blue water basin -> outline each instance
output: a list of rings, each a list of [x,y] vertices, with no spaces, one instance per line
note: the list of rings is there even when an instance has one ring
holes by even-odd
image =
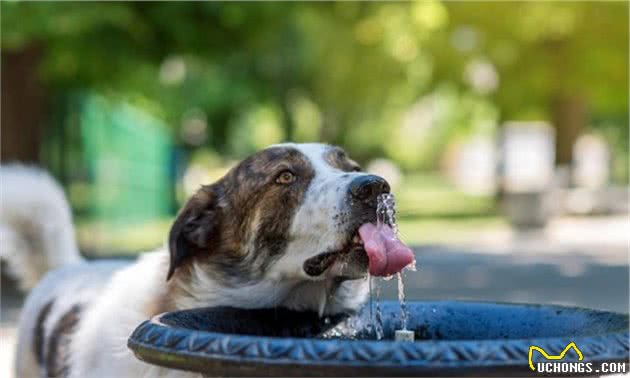
[[[209,376],[446,376],[515,376],[540,375],[529,366],[548,361],[540,350],[551,356],[564,355],[563,362],[591,362],[595,368],[602,362],[627,362],[629,357],[628,316],[623,314],[559,306],[446,301],[412,302],[407,304],[408,321],[407,329],[414,332],[416,342],[400,342],[392,340],[395,330],[401,328],[400,305],[396,302],[383,302],[380,307],[380,323],[372,321],[376,315],[375,306],[367,306],[355,314],[320,319],[315,313],[275,309],[245,310],[229,308],[206,308],[162,314],[141,324],[129,338],[128,345],[138,358],[149,363],[171,368],[199,372]],[[382,324],[383,339],[377,340],[379,332],[374,324]],[[575,375],[602,375],[594,370]],[[572,342],[577,347],[566,349]],[[583,355],[580,361],[576,349]]]

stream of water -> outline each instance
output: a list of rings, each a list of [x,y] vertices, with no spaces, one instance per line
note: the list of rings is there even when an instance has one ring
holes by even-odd
[[[395,200],[393,194],[389,193],[385,193],[378,196],[377,209],[377,227],[383,227],[383,225],[387,225],[391,227],[395,238],[399,238],[398,228],[395,217]],[[376,277],[369,276],[370,312],[370,319],[378,341],[383,338],[383,333],[382,320],[380,308],[380,290],[379,279]],[[401,311],[401,329],[406,331],[408,315],[406,309],[403,276],[402,271],[396,274],[398,285],[398,295]],[[412,265],[405,269],[416,271],[415,260]],[[382,278],[389,281],[393,276]]]

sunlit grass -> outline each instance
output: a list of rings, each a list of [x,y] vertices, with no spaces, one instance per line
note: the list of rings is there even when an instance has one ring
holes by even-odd
[[[508,224],[503,218],[496,216],[485,217],[452,219],[425,218],[423,219],[404,219],[398,222],[401,238],[407,245],[432,244],[443,244],[463,242],[474,242],[480,233],[493,230],[503,230],[509,228]]]
[[[472,241],[481,231],[506,229],[508,226],[504,219],[498,215],[493,196],[489,195],[470,195],[462,192],[449,183],[447,179],[437,174],[417,174],[407,176],[395,191],[397,204],[397,216],[401,237],[406,243],[411,245],[422,244],[448,243]]]
[[[490,195],[482,196],[476,196],[465,194],[454,187],[444,178],[436,174],[408,175],[395,191],[397,206],[397,214],[399,221],[408,218],[426,217],[447,218],[458,218],[491,216],[496,213],[494,198]]]
[[[161,246],[166,238],[171,222],[170,218],[137,225],[130,225],[126,227],[116,226],[95,222],[80,222],[77,228],[77,234],[81,251],[89,256],[115,256],[134,255],[141,252],[149,251]],[[398,222],[401,237],[408,245],[453,243],[474,241],[479,233],[491,230],[503,230],[509,227],[507,223],[503,218],[496,216],[487,217],[449,218],[404,218]]]
[[[101,256],[134,255],[141,252],[152,250],[163,245],[167,237],[172,220],[170,218],[166,218],[135,224],[110,224],[102,222],[92,221],[83,221],[77,222],[77,237],[81,251],[88,256]]]

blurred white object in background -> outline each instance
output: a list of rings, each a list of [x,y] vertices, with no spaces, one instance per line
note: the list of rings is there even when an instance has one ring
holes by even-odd
[[[199,164],[192,163],[185,170],[182,181],[184,193],[184,200],[190,197],[197,192],[197,191],[202,185],[206,185],[212,183],[213,181],[208,168]]]
[[[502,182],[504,191],[503,208],[512,225],[518,229],[540,228],[545,226],[553,211],[551,191],[554,177],[555,155],[555,143],[554,132],[550,125],[544,122],[508,122],[504,127],[502,146],[503,163],[502,170]]]
[[[475,136],[457,145],[456,149],[452,153],[447,162],[447,168],[448,175],[458,189],[465,193],[473,195],[490,195],[495,193],[497,184],[496,170],[497,158],[497,149],[495,143],[491,138],[480,136]]]
[[[608,144],[603,138],[592,134],[584,134],[578,138],[573,148],[572,170],[571,174],[572,186],[566,190],[564,202],[565,212],[572,214],[586,215],[591,214],[602,214],[627,213],[628,204],[627,187],[619,187],[609,186],[611,156]]]
[[[464,72],[464,79],[478,94],[489,94],[493,92],[498,88],[499,82],[499,77],[494,65],[488,60],[484,58],[476,58],[466,64]]]
[[[375,159],[368,163],[366,170],[368,172],[382,177],[386,179],[392,188],[396,188],[400,182],[402,178],[402,173],[399,167],[394,163],[390,160],[384,159]]]
[[[193,108],[186,111],[182,116],[180,131],[180,138],[186,143],[192,146],[199,146],[205,143],[208,138],[208,134],[207,115],[201,108]]]
[[[469,52],[475,49],[479,42],[479,34],[476,28],[468,25],[462,25],[455,28],[451,35],[450,42],[453,47],[460,52]]]
[[[180,56],[170,56],[163,60],[160,66],[159,73],[159,80],[162,84],[171,86],[181,84],[186,77],[187,72],[185,60]]]
[[[504,189],[508,192],[538,192],[547,190],[554,176],[555,154],[555,137],[553,128],[547,122],[509,122],[504,125],[502,150],[503,158],[503,168],[502,172]]]
[[[610,153],[609,148],[605,140],[598,136],[590,134],[586,134],[579,137],[574,146],[573,151],[573,183],[578,187],[582,188],[595,189],[603,187],[608,183],[610,171]]]

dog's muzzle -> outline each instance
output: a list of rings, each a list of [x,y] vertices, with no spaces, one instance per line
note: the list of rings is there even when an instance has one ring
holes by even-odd
[[[363,241],[357,230],[363,223],[376,223],[376,214],[377,202],[379,195],[390,192],[390,187],[386,180],[376,175],[363,174],[354,178],[348,185],[347,195],[351,225],[347,228],[350,230],[349,239],[341,249],[322,253],[304,261],[303,269],[309,276],[316,277],[331,269],[330,274],[345,279],[358,279],[367,275],[369,264],[369,259],[364,248]]]

